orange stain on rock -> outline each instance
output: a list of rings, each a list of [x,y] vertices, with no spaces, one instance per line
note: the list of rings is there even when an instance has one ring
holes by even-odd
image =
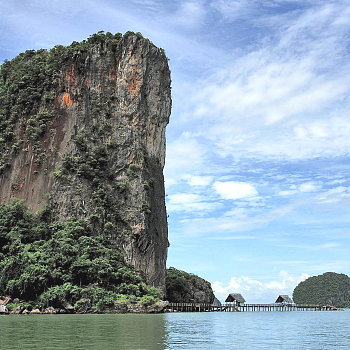
[[[66,81],[71,82],[69,83],[73,83],[75,81],[74,72],[73,68],[70,66],[67,73],[66,74]]]
[[[137,114],[133,117],[132,124],[133,125],[131,125],[133,129],[136,129],[138,124],[139,118],[138,114]]]
[[[65,104],[68,108],[72,103],[72,101],[69,93],[64,93],[63,98],[63,104]]]
[[[116,78],[116,67],[114,66],[112,66],[109,73],[109,79],[111,80],[115,80]]]
[[[137,67],[133,67],[133,73],[131,78],[128,83],[127,90],[132,93],[136,94],[136,93],[138,89],[139,80],[140,78],[139,73],[137,69]]]
[[[140,233],[141,229],[141,225],[139,224],[137,224],[135,228],[135,233],[138,234]]]
[[[115,73],[111,73],[109,76],[110,81],[111,80],[115,80],[116,78],[116,74]]]
[[[133,228],[135,229],[134,233],[137,234],[143,233],[142,232],[144,229],[145,228],[143,224],[137,223],[139,224],[134,225]]]
[[[87,78],[86,84],[89,89],[91,85],[91,79],[89,78]]]

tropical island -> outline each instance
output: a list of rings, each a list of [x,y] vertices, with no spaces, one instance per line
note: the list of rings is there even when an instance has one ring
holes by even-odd
[[[171,268],[166,274],[166,263],[168,240],[163,171],[165,155],[165,130],[171,110],[170,71],[165,53],[139,33],[112,34],[101,31],[80,42],[74,42],[69,46],[58,45],[49,50],[29,50],[2,64],[0,74],[0,291],[3,309],[15,313],[162,312],[167,303],[164,299],[209,300],[214,298],[210,284],[193,275]]]
[[[327,272],[321,275],[310,277],[304,281],[300,282],[298,286],[294,289],[293,296],[294,302],[298,304],[307,304],[330,305],[341,308],[346,308],[350,307],[350,279],[347,275],[331,272]]]

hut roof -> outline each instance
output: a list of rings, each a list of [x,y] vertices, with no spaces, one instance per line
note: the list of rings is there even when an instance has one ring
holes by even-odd
[[[230,293],[226,299],[225,302],[231,302],[236,301],[241,303],[246,301],[245,300],[241,294],[237,293]]]
[[[293,300],[287,295],[279,295],[279,296],[276,301],[276,303],[283,303],[281,302],[293,303]]]

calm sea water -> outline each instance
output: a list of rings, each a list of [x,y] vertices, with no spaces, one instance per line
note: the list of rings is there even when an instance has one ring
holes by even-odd
[[[331,312],[260,312],[238,313],[179,313],[155,315],[44,315],[0,316],[0,350],[23,349],[84,349],[98,350],[185,349],[223,350],[230,349],[284,349],[288,350],[297,349],[313,349],[317,350],[328,349],[350,349],[350,310]]]

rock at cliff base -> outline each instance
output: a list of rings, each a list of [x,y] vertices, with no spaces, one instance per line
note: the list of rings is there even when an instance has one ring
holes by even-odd
[[[5,315],[9,314],[9,312],[7,308],[3,305],[0,305],[0,314]]]

